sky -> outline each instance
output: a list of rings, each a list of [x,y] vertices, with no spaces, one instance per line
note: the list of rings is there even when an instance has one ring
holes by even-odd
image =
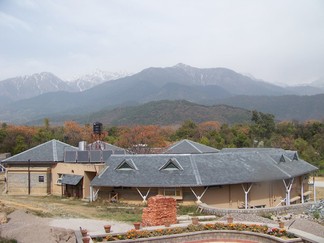
[[[0,0],[0,80],[22,75],[27,75],[44,71],[51,72],[63,79],[71,79],[82,74],[90,73],[97,69],[114,72],[121,71],[135,73],[149,67],[169,67],[181,63],[200,68],[224,67],[269,82],[290,85],[310,82],[324,77],[324,1],[318,0],[112,0]]]

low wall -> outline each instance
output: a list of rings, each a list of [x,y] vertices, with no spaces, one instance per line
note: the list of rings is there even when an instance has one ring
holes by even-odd
[[[260,234],[251,232],[246,232],[230,230],[219,230],[215,231],[211,231],[195,232],[184,234],[172,235],[157,237],[148,238],[132,240],[113,241],[116,242],[120,242],[127,243],[131,242],[150,243],[154,242],[155,243],[166,243],[164,242],[173,243],[192,242],[196,241],[207,240],[216,240],[225,239],[236,240],[239,242],[243,240],[247,243],[251,242],[274,243],[280,242],[281,243],[303,243],[303,240],[299,238],[289,239],[285,240],[280,238],[264,234]]]
[[[230,214],[253,214],[257,215],[272,214],[276,215],[277,214],[285,214],[290,213],[297,214],[302,213],[309,210],[308,209],[315,203],[311,202],[307,202],[309,203],[291,205],[289,206],[281,206],[268,208],[264,208],[242,209],[222,209],[209,206],[205,204],[200,204],[199,203],[198,208],[202,213],[213,214],[218,216],[222,216]]]

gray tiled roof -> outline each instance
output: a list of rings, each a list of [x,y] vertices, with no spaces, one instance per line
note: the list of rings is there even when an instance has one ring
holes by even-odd
[[[32,148],[3,160],[4,163],[6,163],[10,164],[10,162],[26,162],[29,160],[32,162],[58,162],[63,161],[63,157],[64,151],[73,150],[77,150],[79,149],[70,145],[54,139],[49,141]]]
[[[92,143],[87,146],[89,150],[109,150],[114,152],[112,153],[121,154],[131,154],[130,152],[125,149],[111,144],[106,142],[100,141],[99,140]]]
[[[251,182],[257,182],[269,180],[275,180],[292,178],[300,175],[307,174],[318,169],[303,160],[288,160],[285,162],[277,162],[267,153],[251,150],[251,151],[211,153],[201,154],[171,154],[149,155],[112,155],[107,162],[108,167],[98,176],[96,176],[90,184],[94,186],[117,186],[160,187],[174,187],[203,186],[233,184]],[[184,170],[158,170],[168,161],[174,157]],[[124,159],[131,159],[138,169],[136,170],[115,170]],[[276,154],[279,150],[275,150],[271,153]]]
[[[165,154],[192,154],[211,153],[217,153],[219,150],[212,147],[207,146],[190,140],[184,139],[170,146],[165,152]]]
[[[83,177],[84,176],[78,175],[65,174],[62,176],[62,180],[61,182],[62,184],[73,185],[77,185]]]

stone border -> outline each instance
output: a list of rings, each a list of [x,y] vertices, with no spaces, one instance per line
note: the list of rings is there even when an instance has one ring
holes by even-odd
[[[207,240],[218,240],[222,239],[237,240],[243,240],[260,242],[267,243],[303,243],[303,240],[300,238],[287,239],[287,240],[277,237],[269,235],[259,233],[243,231],[229,230],[210,230],[208,231],[204,231],[194,232],[182,234],[169,235],[157,237],[144,238],[132,240],[123,240],[111,241],[113,242],[132,243],[130,242],[145,243],[152,243],[150,242],[159,243],[166,243],[164,242],[173,243],[192,242],[196,241]]]
[[[224,216],[230,214],[249,214],[260,215],[269,213],[274,214],[281,214],[294,213],[296,214],[301,213],[308,210],[311,206],[315,204],[314,202],[308,202],[303,204],[298,204],[287,206],[283,206],[264,208],[242,209],[224,209],[213,207],[203,203],[202,204],[198,204],[198,209],[196,209],[202,213],[204,213],[211,214],[219,216]]]

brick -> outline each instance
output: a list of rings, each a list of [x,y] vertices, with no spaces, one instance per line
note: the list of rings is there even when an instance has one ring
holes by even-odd
[[[143,209],[142,221],[143,226],[154,226],[163,225],[166,223],[174,224],[177,223],[176,212],[177,214],[176,205],[176,201],[174,198],[162,196],[163,195],[158,195],[156,196],[150,197],[148,200],[147,206],[148,207]]]

